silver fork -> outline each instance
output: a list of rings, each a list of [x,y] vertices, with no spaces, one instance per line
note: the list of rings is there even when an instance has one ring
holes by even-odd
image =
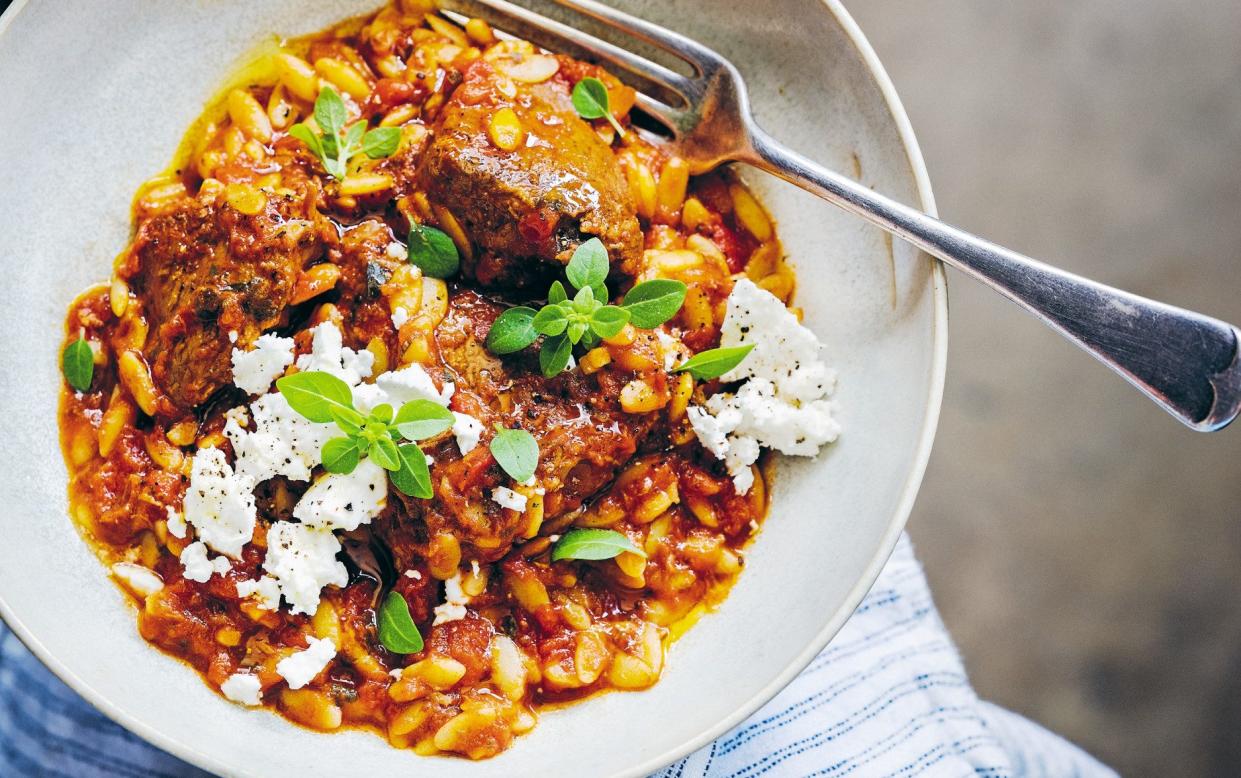
[[[561,5],[686,62],[694,74],[686,76],[631,51],[504,0],[443,0],[443,8],[486,20],[495,27],[541,45],[603,64],[639,91],[638,106],[670,131],[677,154],[687,161],[693,173],[702,173],[728,162],[744,162],[790,182],[898,236],[998,291],[1121,375],[1175,417],[1194,430],[1211,431],[1223,428],[1241,412],[1241,361],[1238,354],[1239,331],[1234,326],[1206,316],[1134,295],[1052,267],[973,235],[884,196],[781,145],[755,124],[750,110],[745,83],[736,68],[717,52],[685,36],[591,0],[554,0]]]

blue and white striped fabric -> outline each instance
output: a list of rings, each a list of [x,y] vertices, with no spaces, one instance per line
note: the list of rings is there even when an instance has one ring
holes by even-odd
[[[1001,778],[1005,776],[1115,776],[1113,772],[1067,741],[1020,717],[977,699],[955,649],[935,609],[926,581],[905,537],[868,596],[836,638],[789,687],[739,727],[702,750],[660,772],[655,778],[746,778],[790,776],[932,776]],[[107,720],[46,671],[7,630],[0,626],[0,776],[87,778],[188,778],[208,775],[152,747]]]

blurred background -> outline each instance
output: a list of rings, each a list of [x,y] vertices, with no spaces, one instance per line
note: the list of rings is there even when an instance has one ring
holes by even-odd
[[[1241,427],[1211,436],[1190,432],[1092,360],[990,292],[958,275],[951,275],[949,377],[939,437],[909,528],[943,612],[980,694],[1031,717],[1075,740],[1126,775],[1237,775],[1241,752]],[[1241,4],[1234,0],[937,0],[845,0],[894,79],[921,143],[943,218],[1021,251],[1125,289],[1241,323]]]

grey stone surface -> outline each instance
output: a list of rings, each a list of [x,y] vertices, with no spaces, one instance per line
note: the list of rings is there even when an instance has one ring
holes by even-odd
[[[937,447],[910,527],[941,607],[980,692],[1063,733],[1128,775],[1236,775],[1241,761],[1241,427],[1210,436],[1188,432],[1115,377],[1011,306],[961,276],[951,276],[950,377]],[[890,71],[920,137],[943,217],[1026,253],[1130,290],[1241,323],[1241,5],[1233,0],[1016,0],[856,1],[849,6]]]

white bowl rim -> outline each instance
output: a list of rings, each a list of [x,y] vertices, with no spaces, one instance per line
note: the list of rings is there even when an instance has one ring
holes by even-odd
[[[738,725],[787,686],[826,646],[853,613],[873,585],[890,556],[912,510],[928,464],[938,424],[946,378],[948,327],[948,299],[946,274],[940,261],[931,257],[931,286],[934,302],[931,380],[925,407],[924,422],[913,461],[896,509],[875,553],[841,605],[816,636],[778,676],[728,716],[681,745],[650,758],[614,778],[642,778],[693,753]],[[121,711],[55,657],[17,617],[0,592],[0,619],[47,668],[69,687],[120,726],[173,755],[204,770],[227,774],[229,766],[168,736]],[[839,0],[820,0],[861,56],[887,106],[913,175],[920,207],[929,215],[938,215],[929,176],[916,136],[894,85],[863,31]],[[1,39],[29,0],[17,0],[0,17]]]

